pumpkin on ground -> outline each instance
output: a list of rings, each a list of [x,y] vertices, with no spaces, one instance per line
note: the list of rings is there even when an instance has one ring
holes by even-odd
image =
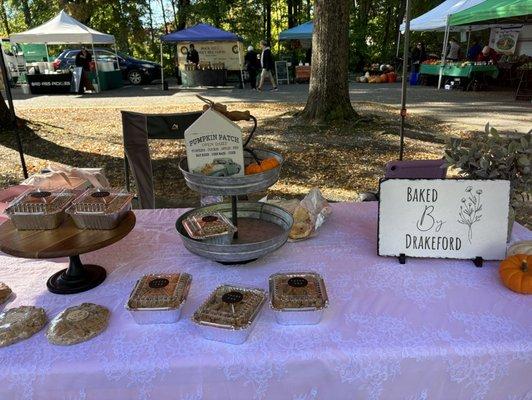
[[[504,285],[515,292],[523,294],[532,294],[532,255],[518,254],[509,257],[501,262],[499,270],[500,276]]]

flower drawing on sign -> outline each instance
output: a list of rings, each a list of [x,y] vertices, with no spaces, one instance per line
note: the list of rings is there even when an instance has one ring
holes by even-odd
[[[480,221],[482,217],[480,213],[482,209],[481,199],[482,191],[481,189],[474,191],[472,187],[468,186],[465,190],[466,194],[461,200],[458,223],[468,226],[468,239],[470,243],[472,242],[473,234],[472,228],[475,223]]]

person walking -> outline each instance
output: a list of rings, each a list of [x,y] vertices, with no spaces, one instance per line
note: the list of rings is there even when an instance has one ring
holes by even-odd
[[[94,87],[91,82],[89,78],[89,74],[92,60],[92,56],[90,52],[84,47],[82,47],[81,51],[76,55],[75,59],[75,63],[76,67],[82,68],[82,71],[78,93],[83,94],[87,90],[94,91]]]
[[[272,85],[272,91],[276,91],[278,90],[276,82],[272,72],[275,67],[274,61],[269,45],[267,42],[263,40],[260,43],[262,51],[260,61],[262,70],[258,90],[261,91],[263,90],[264,82],[268,77]]]
[[[250,45],[247,50],[247,52],[244,59],[247,72],[248,72],[250,85],[252,90],[257,90],[257,72],[260,68],[260,63],[258,59],[258,54],[254,50],[253,46]]]

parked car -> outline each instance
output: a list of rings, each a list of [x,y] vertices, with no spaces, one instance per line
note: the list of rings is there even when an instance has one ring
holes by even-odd
[[[139,85],[143,83],[149,83],[154,80],[161,79],[161,66],[157,63],[149,61],[137,59],[119,52],[118,57],[119,65],[123,75],[123,79],[128,81],[134,85]],[[54,62],[54,69],[69,69],[75,67],[75,57],[81,51],[78,49],[66,49],[58,56]],[[100,62],[116,62],[116,54],[108,49],[96,48],[92,58]]]

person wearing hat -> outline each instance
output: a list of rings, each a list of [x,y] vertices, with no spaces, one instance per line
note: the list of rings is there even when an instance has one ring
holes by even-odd
[[[78,93],[83,94],[85,90],[89,90],[94,91],[94,88],[89,78],[89,73],[91,69],[92,56],[90,52],[83,46],[80,51],[75,58],[75,63],[76,67],[78,67],[82,69],[81,79]]]
[[[257,53],[254,50],[253,46],[250,45],[247,49],[247,53],[246,53],[244,58],[245,66],[249,76],[249,80],[250,84],[252,90],[256,90],[257,72],[260,68],[258,57]]]

